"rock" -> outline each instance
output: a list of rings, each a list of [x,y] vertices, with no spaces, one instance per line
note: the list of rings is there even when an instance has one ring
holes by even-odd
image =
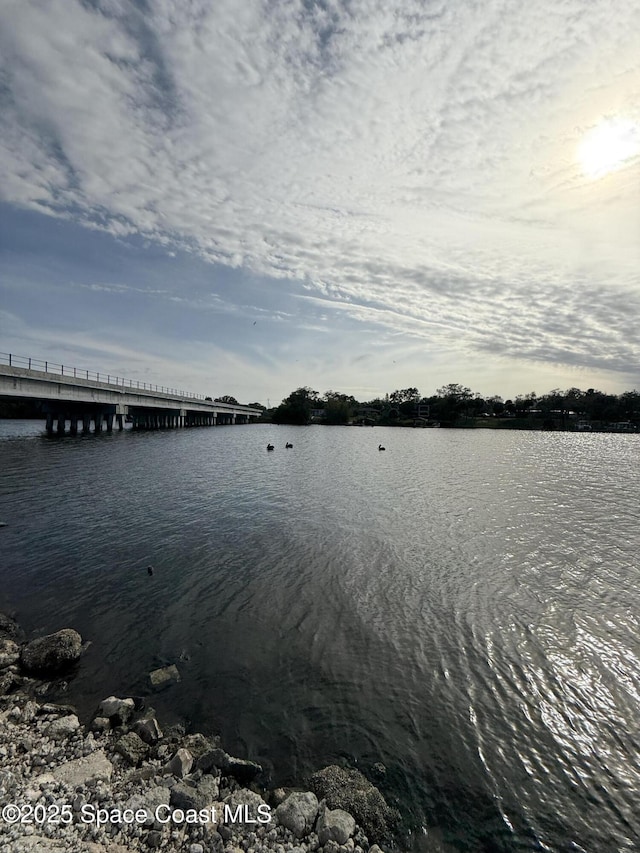
[[[4,613],[0,613],[0,639],[10,639],[20,644],[24,639],[24,633],[18,624],[10,617]]]
[[[214,748],[200,756],[197,762],[197,768],[208,774],[216,769],[220,771],[225,772],[229,766],[230,757],[225,751],[220,748]]]
[[[238,829],[255,829],[256,821],[260,821],[257,825],[268,827],[269,823],[263,823],[265,814],[269,813],[264,800],[260,795],[246,788],[239,788],[224,799],[225,809],[225,823],[230,822],[235,833]],[[263,810],[258,810],[262,806]],[[244,822],[246,817],[248,821]]]
[[[131,796],[125,805],[125,808],[130,809],[134,812],[144,809],[147,813],[147,822],[153,825],[156,809],[161,806],[168,806],[170,799],[170,793],[168,788],[161,785],[151,788],[141,793],[137,793]]]
[[[341,809],[329,810],[325,802],[320,805],[316,830],[320,845],[324,846],[328,841],[333,841],[340,845],[344,845],[353,834],[355,830],[355,820],[349,813]]]
[[[215,748],[201,755],[197,762],[197,768],[206,773],[210,773],[214,768],[219,770],[226,775],[233,776],[236,780],[242,784],[247,784],[253,780],[258,774],[262,772],[262,766],[254,762],[229,756],[223,749]]]
[[[226,772],[242,784],[249,784],[258,774],[262,772],[262,766],[252,761],[231,757],[230,758]]]
[[[153,849],[156,849],[160,847],[162,843],[162,832],[158,830],[152,830],[147,833],[146,838],[146,842],[149,847]]]
[[[0,696],[4,696],[9,693],[18,684],[20,680],[18,676],[11,672],[3,672],[0,676]]]
[[[193,755],[195,760],[207,752],[211,750],[217,745],[215,741],[210,739],[199,733],[194,733],[185,736],[182,740],[183,741],[182,745]]]
[[[6,638],[0,638],[0,670],[14,664],[19,660],[20,654],[20,650],[18,645],[14,640]]]
[[[154,690],[161,690],[173,684],[180,682],[181,679],[180,674],[176,666],[174,664],[154,670],[149,674],[151,685]]]
[[[85,785],[91,781],[102,781],[109,782],[112,776],[113,766],[101,748],[88,756],[72,760],[58,766],[51,773],[56,780],[75,788],[79,786]]]
[[[192,809],[198,810],[207,808],[218,796],[213,787],[209,788],[200,784],[196,786],[190,785],[185,782],[178,782],[171,788],[170,797],[170,802],[173,807],[185,810]]]
[[[33,672],[52,674],[65,669],[77,661],[81,655],[82,647],[82,638],[74,629],[64,629],[53,634],[33,640],[22,649],[21,656],[21,665],[27,670]]]
[[[284,788],[279,787],[271,791],[270,799],[272,804],[277,807],[287,798],[287,794]]]
[[[131,717],[134,711],[134,700],[130,698],[123,699],[111,696],[101,702],[97,712],[96,717],[101,718],[108,718],[114,726],[120,726],[125,724]]]
[[[114,747],[114,749],[128,761],[132,765],[137,765],[146,758],[149,752],[149,748],[135,732],[129,732],[119,738]]]
[[[275,815],[279,824],[292,831],[297,838],[301,838],[309,833],[313,828],[318,812],[318,798],[311,792],[293,792],[276,808]]]
[[[80,728],[80,723],[78,717],[74,714],[61,717],[51,722],[44,730],[45,735],[57,741],[63,740],[75,734]]]
[[[95,732],[102,733],[111,730],[111,723],[109,719],[105,717],[95,717],[91,724],[91,730]]]
[[[335,765],[330,765],[312,775],[309,782],[311,790],[321,799],[325,799],[329,809],[342,809],[354,817],[359,826],[363,829],[367,836],[382,840],[386,839],[399,820],[399,813],[388,806],[379,790],[357,770],[345,769]]]
[[[193,757],[187,749],[179,748],[168,763],[164,766],[164,771],[173,775],[179,778],[183,778],[189,774],[192,768],[194,761]]]
[[[150,745],[155,744],[163,735],[158,723],[155,717],[148,717],[136,721],[132,726],[132,730],[137,733],[144,742]]]

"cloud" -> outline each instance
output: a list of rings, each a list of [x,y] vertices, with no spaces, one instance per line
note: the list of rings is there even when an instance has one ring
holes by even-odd
[[[328,309],[438,346],[453,345],[464,353],[516,354],[523,359],[625,371],[640,357],[640,342],[631,320],[638,307],[639,159],[594,183],[581,175],[575,153],[582,137],[603,115],[620,114],[640,124],[640,8],[634,3],[585,2],[524,4],[510,0],[448,4],[428,2],[262,0],[150,3],[7,0],[0,10],[1,101],[0,198],[123,236],[136,235],[275,281],[289,280]],[[202,304],[187,286],[167,297]]]

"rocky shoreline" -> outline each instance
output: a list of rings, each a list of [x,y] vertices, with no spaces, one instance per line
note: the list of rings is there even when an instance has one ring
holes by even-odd
[[[262,789],[259,784],[262,768],[256,763],[226,754],[217,739],[186,731],[178,725],[163,730],[147,697],[108,697],[100,703],[91,722],[83,727],[74,707],[46,701],[49,682],[79,665],[83,639],[70,628],[27,643],[17,623],[0,613],[0,848],[7,853],[116,853],[156,850],[179,853],[378,853],[393,846],[393,831],[399,815],[388,806],[379,790],[358,771],[331,765],[310,776],[307,790]],[[168,672],[156,671],[150,680],[157,690],[177,676],[169,667]]]

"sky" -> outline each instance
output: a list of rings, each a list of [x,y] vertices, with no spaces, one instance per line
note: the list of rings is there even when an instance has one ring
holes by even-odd
[[[510,396],[576,386],[618,393],[640,387],[640,10],[637,0],[434,0],[0,0],[0,350],[200,393],[274,405],[299,386],[341,391],[364,401],[399,388],[417,387],[424,396],[453,381],[484,395]]]

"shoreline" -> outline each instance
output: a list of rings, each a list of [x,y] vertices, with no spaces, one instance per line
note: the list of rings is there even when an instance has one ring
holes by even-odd
[[[260,785],[261,767],[254,762],[228,755],[221,747],[219,738],[186,732],[181,724],[162,728],[148,697],[106,697],[99,705],[90,724],[81,725],[75,706],[46,701],[50,679],[81,665],[82,644],[80,636],[70,628],[27,643],[19,626],[0,612],[0,847],[8,853],[121,853],[157,849],[173,853],[367,853],[396,849],[398,814],[388,806],[379,790],[359,772],[332,765],[312,774],[307,789],[266,789]],[[168,667],[154,674],[157,689],[176,674]]]

